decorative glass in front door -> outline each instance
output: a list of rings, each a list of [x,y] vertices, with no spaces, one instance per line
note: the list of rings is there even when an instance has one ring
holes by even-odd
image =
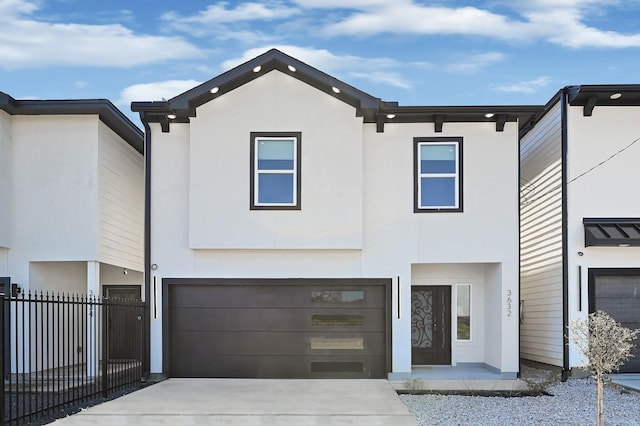
[[[422,286],[420,287],[412,287],[411,298],[411,327],[412,365],[447,365],[451,363],[451,348],[450,344],[451,326],[451,286]]]

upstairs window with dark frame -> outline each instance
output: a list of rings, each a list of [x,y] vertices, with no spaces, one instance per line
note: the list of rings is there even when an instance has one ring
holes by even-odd
[[[251,132],[251,200],[250,209],[255,210],[298,210],[302,207],[300,203],[301,187],[300,166],[301,136],[300,132],[271,133]]]
[[[414,212],[462,212],[462,138],[456,137],[424,138],[416,137],[414,141]]]

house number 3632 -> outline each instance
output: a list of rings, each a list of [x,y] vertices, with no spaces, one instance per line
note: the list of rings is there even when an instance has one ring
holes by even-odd
[[[506,301],[507,317],[511,317],[512,315],[512,292],[509,288],[506,293]]]

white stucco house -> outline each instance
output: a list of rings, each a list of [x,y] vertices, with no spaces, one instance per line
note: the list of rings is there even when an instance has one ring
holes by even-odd
[[[172,377],[402,377],[427,366],[478,366],[494,372],[498,377],[515,378],[519,370],[519,216],[519,128],[543,108],[536,106],[461,107],[403,106],[375,98],[277,50],[271,50],[165,102],[133,102],[146,129],[147,227],[146,300],[150,301],[151,373]]]
[[[125,290],[141,295],[143,282],[144,176],[143,133],[119,110],[107,100],[17,100],[0,91],[0,279],[6,293],[10,284],[21,291],[44,291],[53,293],[106,295],[107,288]]]
[[[640,328],[640,201],[638,185],[640,181],[640,85],[583,85],[563,88],[549,102],[544,109],[523,132],[520,155],[522,184],[521,197],[521,298],[522,302],[521,351],[522,358],[562,367],[565,378],[581,361],[573,346],[568,344],[568,323],[597,310],[604,310],[628,328]],[[640,373],[640,350],[636,347],[635,354],[620,371]]]

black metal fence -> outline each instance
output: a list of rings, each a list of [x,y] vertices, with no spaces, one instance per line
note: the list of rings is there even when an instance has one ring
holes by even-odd
[[[0,387],[0,400],[5,401],[0,406],[0,424],[14,424],[37,423],[54,418],[77,407],[105,398],[141,383],[144,372],[149,370],[144,365],[144,323],[146,304],[138,300],[134,300],[45,293],[31,293],[19,295],[6,295],[0,293],[1,349],[0,377],[4,377],[4,386]]]

